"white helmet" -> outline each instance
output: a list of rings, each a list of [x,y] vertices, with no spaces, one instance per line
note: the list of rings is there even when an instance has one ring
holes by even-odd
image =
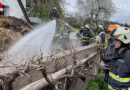
[[[84,29],[84,26],[79,27],[82,29]]]
[[[100,25],[97,27],[103,30],[104,29],[102,25]]]
[[[85,28],[89,29],[89,25],[86,24],[84,28]]]
[[[55,7],[52,8],[55,10],[57,10],[57,8]]]
[[[69,27],[69,24],[67,23],[66,22],[65,26]]]

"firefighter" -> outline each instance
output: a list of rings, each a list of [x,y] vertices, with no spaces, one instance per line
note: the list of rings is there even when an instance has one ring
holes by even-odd
[[[67,22],[64,26],[64,28],[61,32],[61,36],[60,37],[62,46],[65,50],[68,49],[69,45],[70,39],[71,28],[70,28],[68,23]]]
[[[4,7],[0,1],[0,15],[4,15],[4,11],[3,7]]]
[[[78,38],[81,38],[82,35],[84,30],[84,26],[82,26],[81,25],[80,30],[77,34]]]
[[[61,28],[60,27],[61,23],[60,25],[61,21],[60,23],[60,17],[57,11],[57,8],[55,7],[54,6],[50,13],[50,19],[53,20],[55,19],[56,21],[56,28],[57,32],[60,32]]]
[[[91,32],[89,30],[89,26],[87,25],[86,24],[82,33],[81,39],[82,43],[82,46],[85,46],[90,44],[93,38],[93,36]]]
[[[70,34],[71,30],[68,23],[67,22],[64,26],[64,28],[61,32],[61,36],[64,37],[70,37]]]
[[[116,57],[112,60],[111,61],[111,65],[109,73],[108,85],[108,89],[111,90],[130,90],[130,29],[125,27],[118,27],[117,29],[112,31],[111,33],[111,37],[114,41],[113,40],[114,46],[115,48],[117,53],[117,57]]]
[[[106,83],[108,81],[109,73],[110,61],[115,57],[116,57],[115,49],[114,46],[113,41],[110,35],[110,33],[114,30],[118,28],[118,26],[113,24],[110,25],[106,27],[108,28],[104,29],[104,31],[105,31],[108,42],[108,46],[105,51],[104,56],[102,59],[103,61],[102,60],[100,66],[103,67],[104,67],[105,71],[104,69],[105,73],[105,78],[104,79]]]
[[[50,13],[50,18],[51,20],[55,19],[59,19],[60,17],[57,11],[57,8],[55,7],[53,7],[52,11]]]
[[[105,34],[104,29],[102,25],[99,25],[97,29],[98,33],[98,36],[97,34],[96,39],[97,43],[99,43],[104,44],[105,42]]]

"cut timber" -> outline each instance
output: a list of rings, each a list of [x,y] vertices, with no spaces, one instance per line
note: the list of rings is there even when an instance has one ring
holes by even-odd
[[[30,84],[26,86],[19,90],[39,90],[45,87],[49,84],[45,79],[45,78],[42,79],[37,81]],[[71,64],[70,66],[69,66],[66,68],[62,69],[55,73],[48,76],[49,79],[53,82],[54,82],[60,79],[59,77],[65,74],[66,74],[67,70],[73,69],[72,68]],[[85,59],[82,60],[78,62],[78,65],[84,64],[85,62],[89,60],[93,57],[96,56],[97,53],[94,53],[92,54]]]

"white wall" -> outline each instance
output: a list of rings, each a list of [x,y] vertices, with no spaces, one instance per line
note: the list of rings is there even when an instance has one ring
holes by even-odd
[[[10,8],[7,8],[7,10],[5,14],[7,16],[14,16],[18,18],[24,18],[24,16],[20,7],[17,1],[18,0],[0,0],[1,3],[2,1],[2,4],[8,6]],[[21,0],[23,3],[24,7],[26,7],[26,0]]]

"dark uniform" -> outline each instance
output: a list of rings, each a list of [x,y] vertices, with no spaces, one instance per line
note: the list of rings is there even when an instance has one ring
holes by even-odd
[[[120,89],[126,90],[130,90],[130,50],[129,48],[125,48],[119,55],[118,53],[118,57],[115,58],[111,61],[112,65],[111,63],[111,68],[109,73],[108,86],[109,90],[122,90]]]
[[[106,49],[104,56],[102,60],[104,61],[106,67],[109,68],[110,66],[111,61],[110,63],[110,61],[114,59],[116,56],[115,48],[113,42],[113,40],[111,38],[108,42],[108,47]],[[109,76],[109,69],[106,69],[105,72],[105,77],[104,79],[107,83]]]
[[[81,38],[83,34],[83,31],[85,30],[81,29],[80,30],[77,34],[78,38]]]
[[[51,20],[55,19],[56,21],[56,29],[58,33],[60,30],[60,24],[58,20],[59,18],[60,20],[60,17],[55,7],[54,7],[50,13],[50,18]]]
[[[113,42],[113,40],[111,38],[108,42],[108,47],[106,49],[103,60],[104,62],[109,63],[111,59],[112,60],[115,56],[115,48]]]
[[[56,10],[54,13],[53,9],[50,13],[50,19],[58,18],[59,19],[60,18],[58,13],[57,12]]]
[[[93,38],[93,36],[91,32],[86,30],[85,30],[81,33],[82,37],[81,35],[82,46],[84,46],[89,45],[89,44]]]

